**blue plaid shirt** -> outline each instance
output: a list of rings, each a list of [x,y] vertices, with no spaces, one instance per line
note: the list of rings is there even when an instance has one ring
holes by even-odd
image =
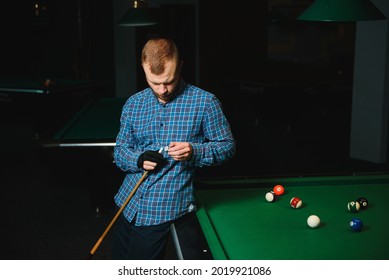
[[[122,205],[142,175],[144,171],[137,166],[137,161],[140,154],[147,150],[158,150],[162,147],[168,146],[171,142],[190,142],[193,148],[193,153],[190,161],[175,161],[164,152],[163,153],[167,163],[160,171],[151,171],[136,192],[123,212],[126,218],[131,222],[136,214],[136,225],[154,225],[179,218],[188,212],[195,211],[196,207],[193,192],[193,179],[196,168],[221,164],[235,155],[235,142],[228,122],[222,111],[220,102],[214,95],[181,80],[177,87],[176,96],[166,104],[161,103],[154,94],[150,87],[128,98],[122,110],[120,131],[117,136],[114,157],[117,166],[126,173],[123,183],[115,196],[115,202],[118,206]]]

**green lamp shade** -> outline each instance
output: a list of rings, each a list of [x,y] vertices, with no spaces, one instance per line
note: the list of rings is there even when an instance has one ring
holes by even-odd
[[[357,21],[380,20],[386,19],[382,12],[377,9],[375,5],[368,0],[317,0],[312,4],[297,18],[298,20],[317,21],[341,21],[345,22],[350,21]]]
[[[118,22],[118,25],[123,26],[148,26],[157,24],[157,22],[154,18],[149,12],[149,8],[130,8],[123,16]]]

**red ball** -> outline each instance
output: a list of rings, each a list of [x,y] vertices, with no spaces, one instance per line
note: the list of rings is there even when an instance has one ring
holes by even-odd
[[[275,185],[273,189],[274,193],[277,195],[282,195],[284,192],[284,188],[283,186],[278,184],[279,185]]]
[[[301,199],[297,197],[293,197],[290,202],[291,207],[294,208],[300,208],[302,204],[302,200]]]

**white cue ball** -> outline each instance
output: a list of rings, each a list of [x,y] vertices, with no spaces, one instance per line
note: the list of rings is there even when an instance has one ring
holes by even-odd
[[[307,225],[308,223],[309,227],[314,228],[318,227],[320,224],[320,218],[316,215],[310,215],[307,220]]]
[[[266,193],[265,198],[268,202],[274,202],[276,200],[277,196],[274,192],[275,191],[270,191]]]

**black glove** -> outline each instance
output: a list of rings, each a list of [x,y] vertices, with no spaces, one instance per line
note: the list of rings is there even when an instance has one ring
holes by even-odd
[[[143,168],[143,162],[145,161],[149,161],[157,163],[156,169],[157,169],[161,168],[164,161],[164,158],[162,154],[157,151],[153,151],[149,150],[147,151],[146,151],[140,155],[137,162],[137,166],[140,168]]]

